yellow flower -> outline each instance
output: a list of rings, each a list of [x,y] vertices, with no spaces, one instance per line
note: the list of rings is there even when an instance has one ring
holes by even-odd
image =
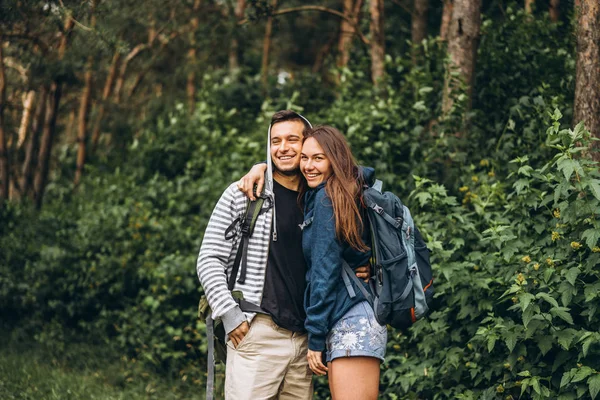
[[[538,269],[539,271],[540,265],[539,263],[535,263],[533,266],[533,269],[537,271]]]
[[[477,181],[478,183],[479,178],[476,176],[472,176],[471,180],[476,183]]]
[[[530,263],[531,261],[531,259],[529,255],[525,255],[527,256],[522,257],[522,261],[526,263]]]
[[[520,273],[518,274],[516,279],[519,284],[523,283],[525,280],[524,274]]]
[[[559,218],[561,217],[560,209],[556,208],[553,212],[553,216],[558,219]]]
[[[498,385],[496,389],[496,392],[499,393],[503,393],[504,391],[504,387],[502,385]]]
[[[592,252],[596,253],[600,253],[600,247],[596,246],[592,248]]]
[[[469,188],[468,186],[463,186],[459,188],[459,191],[462,192],[466,192],[470,189]]]
[[[495,177],[495,172],[493,171],[489,171],[488,174],[489,177]]]
[[[486,159],[482,159],[480,162],[480,166],[485,167],[485,166],[489,166],[489,161]]]
[[[551,234],[552,241],[556,241],[560,239],[560,234],[558,232],[552,231],[552,236]]]
[[[573,241],[572,243],[571,241],[571,247],[575,250],[577,250],[582,247],[581,243]]]
[[[549,257],[546,259],[546,263],[550,266],[554,266],[554,261],[550,258]]]
[[[514,296],[511,298],[512,302],[516,304],[518,301],[518,297]]]

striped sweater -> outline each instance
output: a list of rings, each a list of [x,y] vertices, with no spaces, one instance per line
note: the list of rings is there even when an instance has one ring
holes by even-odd
[[[212,310],[212,318],[222,320],[226,333],[229,333],[243,322],[253,320],[255,313],[243,313],[228,289],[227,280],[231,273],[241,236],[239,228],[236,236],[229,240],[225,240],[225,231],[236,218],[244,216],[246,210],[247,200],[246,196],[237,189],[237,184],[233,183],[224,192],[215,207],[204,235],[197,262],[197,274]],[[242,284],[236,281],[234,289],[242,291],[246,300],[261,305],[268,256],[268,252],[273,212],[272,208],[259,216],[256,222],[254,231],[248,242],[247,268],[246,281]]]

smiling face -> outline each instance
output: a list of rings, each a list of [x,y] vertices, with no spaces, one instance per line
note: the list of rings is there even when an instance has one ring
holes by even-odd
[[[325,181],[332,175],[333,169],[328,158],[315,138],[310,137],[304,141],[301,153],[300,169],[306,180],[309,187],[313,188]]]
[[[298,173],[303,136],[304,124],[297,120],[276,123],[271,128],[271,133],[270,154],[276,171],[285,175],[293,175]]]

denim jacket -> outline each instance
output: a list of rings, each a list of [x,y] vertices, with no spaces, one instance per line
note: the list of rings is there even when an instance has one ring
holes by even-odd
[[[326,336],[334,324],[352,307],[365,299],[361,291],[356,288],[356,298],[350,298],[342,277],[342,259],[346,261],[352,269],[367,264],[372,251],[362,252],[355,250],[346,243],[337,239],[335,231],[335,221],[331,199],[326,195],[325,182],[315,188],[309,190],[305,196],[303,232],[303,251],[308,267],[306,278],[307,284],[304,301],[304,306],[307,316],[305,327],[308,332],[309,348],[314,351],[324,351],[326,346]],[[370,235],[365,213],[363,220],[365,227],[362,235],[363,241],[367,246],[371,245]],[[374,175],[374,170],[370,168],[363,168],[362,172],[366,183],[371,183]]]

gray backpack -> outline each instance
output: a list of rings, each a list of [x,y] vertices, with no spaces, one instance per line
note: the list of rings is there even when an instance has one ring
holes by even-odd
[[[372,306],[377,320],[382,325],[388,325],[400,329],[407,328],[428,314],[434,293],[432,271],[429,259],[429,250],[415,226],[410,211],[395,194],[388,192],[381,193],[382,183],[378,179],[373,186],[364,188],[363,196],[372,239],[372,258],[371,262],[372,274],[370,281],[371,294],[356,276],[349,265],[345,261],[342,276],[350,296],[354,298],[356,294],[354,288],[358,287]]]

